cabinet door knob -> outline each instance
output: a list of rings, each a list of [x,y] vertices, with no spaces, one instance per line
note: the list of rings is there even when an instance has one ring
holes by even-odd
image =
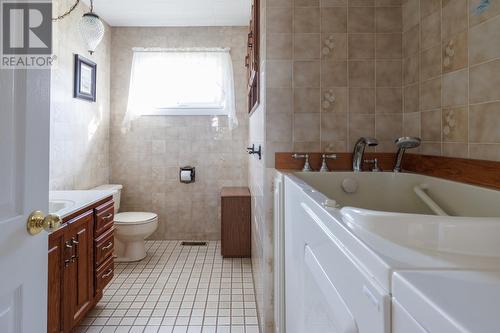
[[[27,230],[29,234],[33,236],[39,234],[43,230],[44,230],[50,233],[60,228],[62,223],[62,219],[58,215],[52,214],[45,215],[42,211],[35,211],[28,216],[27,225]]]

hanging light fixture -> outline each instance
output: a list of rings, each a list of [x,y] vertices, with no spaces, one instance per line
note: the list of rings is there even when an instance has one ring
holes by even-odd
[[[84,14],[80,21],[79,26],[80,32],[90,54],[92,54],[102,40],[104,36],[105,28],[103,23],[99,17],[93,11],[93,0],[90,0],[90,12]]]
[[[102,40],[104,36],[105,28],[103,23],[99,17],[93,11],[93,0],[90,0],[90,11],[87,13],[85,13],[79,23],[79,29],[83,39],[90,54],[92,54]],[[56,22],[63,19],[72,13],[80,3],[80,0],[76,0],[74,4],[65,12],[63,14],[53,18],[52,21]]]

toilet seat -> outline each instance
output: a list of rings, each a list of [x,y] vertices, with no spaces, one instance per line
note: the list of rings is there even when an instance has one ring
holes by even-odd
[[[158,218],[158,214],[147,212],[124,212],[122,213],[115,214],[114,220],[115,224],[120,225],[137,225],[142,224],[149,223]]]

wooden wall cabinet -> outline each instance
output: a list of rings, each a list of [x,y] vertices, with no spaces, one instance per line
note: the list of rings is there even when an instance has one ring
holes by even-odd
[[[260,42],[259,25],[260,20],[259,16],[260,4],[260,0],[253,0],[252,5],[251,20],[249,24],[249,30],[247,44],[247,55],[245,59],[245,66],[247,69],[248,109],[249,113],[253,112],[259,103],[260,82],[259,84],[259,46]]]
[[[113,232],[113,202],[111,196],[94,205],[81,210],[64,219],[62,227],[49,235],[48,261],[48,333],[70,333],[102,297],[102,291],[112,278],[114,273],[113,252],[114,243]],[[107,223],[102,224],[104,216]],[[104,210],[106,212],[105,216],[101,215]]]

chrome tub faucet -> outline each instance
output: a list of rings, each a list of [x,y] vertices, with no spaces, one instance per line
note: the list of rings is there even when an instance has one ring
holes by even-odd
[[[352,165],[353,171],[357,172],[358,171],[362,171],[362,166],[364,153],[366,146],[368,146],[373,147],[378,145],[378,140],[374,138],[368,137],[361,137],[356,143],[354,148],[353,157],[353,163]]]

